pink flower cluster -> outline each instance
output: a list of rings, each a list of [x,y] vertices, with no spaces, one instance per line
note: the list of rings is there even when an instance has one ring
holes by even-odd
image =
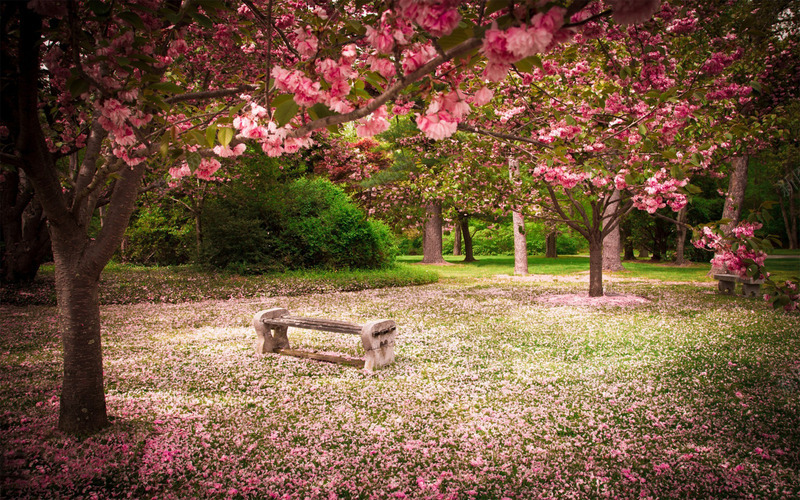
[[[496,24],[486,32],[481,52],[488,60],[484,73],[484,77],[492,81],[499,82],[504,78],[513,63],[535,54],[543,52],[553,43],[554,35],[563,25],[565,9],[553,7],[546,14],[538,13],[532,18],[530,25],[514,26],[506,30],[498,29]]]
[[[403,17],[416,23],[423,29],[435,37],[439,37],[449,35],[455,28],[461,19],[461,15],[458,12],[458,6],[461,0],[399,0],[399,12]]]
[[[704,225],[699,239],[692,242],[695,247],[707,249],[716,252],[711,262],[716,267],[721,267],[742,277],[747,277],[747,267],[755,262],[760,268],[764,266],[766,253],[760,250],[754,250],[746,244],[733,245],[739,240],[753,236],[755,231],[763,226],[759,223],[742,222],[731,230],[731,237],[727,238]]]
[[[645,181],[643,188],[644,192],[638,194],[633,197],[634,206],[639,209],[645,210],[649,213],[654,213],[659,209],[668,206],[674,211],[678,211],[684,207],[688,201],[687,197],[679,190],[688,184],[688,179],[684,179],[680,180],[669,177],[665,169],[661,169]]]
[[[428,137],[435,140],[439,140],[453,135],[456,131],[459,122],[463,120],[470,111],[470,107],[461,91],[457,89],[446,94],[439,94],[432,100],[424,115],[418,114],[416,122],[419,129]]]
[[[239,132],[238,137],[246,139],[255,139],[259,141],[264,152],[271,157],[276,157],[286,153],[292,153],[297,151],[302,147],[307,147],[313,144],[309,134],[300,138],[287,138],[289,130],[287,126],[279,128],[275,122],[267,119],[267,110],[256,103],[252,103],[249,112],[238,116],[233,121],[233,125]]]
[[[388,120],[388,113],[385,106],[380,106],[366,118],[362,118],[356,128],[356,133],[361,137],[371,137],[388,130],[390,124]]]
[[[542,179],[547,183],[560,185],[565,189],[572,189],[579,183],[591,179],[591,173],[580,171],[574,171],[570,168],[565,166],[556,166],[552,167],[545,164],[541,164],[534,168],[532,173],[534,177]]]

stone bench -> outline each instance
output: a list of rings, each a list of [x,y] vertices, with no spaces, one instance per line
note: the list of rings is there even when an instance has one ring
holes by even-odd
[[[734,274],[715,274],[714,277],[718,282],[718,289],[721,293],[732,294],[735,292],[735,286],[737,282],[742,284],[742,295],[749,297],[758,297],[760,293],[760,286],[764,283],[764,279],[742,278],[738,275]]]
[[[395,321],[385,319],[373,321],[360,325],[343,321],[293,316],[283,307],[259,311],[254,315],[253,324],[257,335],[255,350],[257,354],[273,353],[350,365],[370,371],[393,363],[395,341],[398,331]],[[343,358],[339,356],[301,351],[291,349],[288,337],[288,327],[355,335],[359,335],[365,352],[364,360]]]

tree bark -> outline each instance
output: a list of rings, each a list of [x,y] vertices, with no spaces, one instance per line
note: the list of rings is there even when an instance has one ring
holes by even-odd
[[[545,254],[546,258],[557,258],[557,232],[555,229],[548,232],[546,236],[546,247]]]
[[[621,261],[621,245],[620,226],[618,223],[603,239],[603,253],[602,266],[603,270],[612,271],[623,271],[625,269]],[[609,203],[604,212],[603,217],[604,225],[608,225],[618,217],[617,213],[619,209],[620,199],[620,191],[615,189],[612,195]]]
[[[469,228],[469,216],[459,216],[459,222],[461,226],[461,231],[464,243],[464,253],[465,257],[463,261],[468,263],[476,261],[473,250],[473,243],[472,234]]]
[[[677,229],[676,240],[676,244],[675,265],[683,265],[686,263],[685,252],[687,229],[685,225],[687,218],[688,206],[684,206],[679,212],[677,218],[678,224],[676,224]]]
[[[793,191],[788,197],[788,209],[782,195],[779,199],[782,217],[787,235],[790,250],[791,249],[798,249],[798,235],[797,212],[795,208],[794,197]]]
[[[86,273],[82,270],[81,253],[86,241],[81,233],[70,237],[56,230],[53,244],[56,272],[56,285],[59,314],[60,331],[64,353],[63,376],[58,429],[71,434],[91,434],[109,425],[104,392],[99,303],[99,273]]]
[[[454,237],[453,256],[461,256],[461,229],[460,222],[461,221],[457,220],[455,225],[454,232]]]
[[[446,263],[442,255],[442,207],[441,202],[431,202],[426,207],[426,217],[424,223],[423,254],[422,264],[441,264]]]
[[[19,170],[9,170],[4,173],[0,182],[0,236],[4,249],[0,259],[0,280],[4,283],[28,283],[34,280],[41,265],[50,253],[50,239],[42,208],[33,195],[33,191],[24,175],[21,179]]]
[[[524,218],[522,213],[514,211],[512,214],[512,220],[514,236],[514,275],[526,275],[529,273],[528,264],[527,242]]]
[[[589,239],[590,265],[589,297],[599,297],[603,296],[603,284],[602,280],[603,262],[603,247],[602,238],[598,231],[592,231]]]
[[[512,211],[512,221],[514,240],[514,275],[528,275],[528,269],[527,242],[524,217],[522,213],[518,211]],[[508,159],[509,178],[512,184],[519,175],[519,161],[513,158]]]
[[[720,226],[721,231],[727,236],[731,234],[733,228],[736,227],[739,221],[747,184],[747,177],[749,161],[749,155],[742,155],[731,159],[732,169],[730,176],[728,191],[723,208],[722,218],[730,221]],[[718,274],[726,271],[721,267],[713,266],[708,275]]]

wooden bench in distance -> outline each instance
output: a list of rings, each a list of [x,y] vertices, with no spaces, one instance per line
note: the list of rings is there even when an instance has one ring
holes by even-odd
[[[293,316],[284,307],[259,311],[254,315],[253,324],[257,334],[255,348],[256,354],[274,353],[337,363],[363,368],[370,371],[391,364],[394,360],[394,347],[397,334],[397,327],[395,321],[386,319],[368,322],[364,326],[343,321]],[[288,337],[288,327],[356,335],[360,335],[365,354],[364,360],[355,360],[333,355],[328,355],[295,350],[291,349]]]
[[[718,280],[718,288],[720,292],[728,294],[734,294],[735,290],[735,286],[737,282],[742,283],[742,295],[749,297],[758,297],[760,294],[760,286],[764,283],[764,279],[742,278],[738,275],[734,274],[715,274],[714,278]]]

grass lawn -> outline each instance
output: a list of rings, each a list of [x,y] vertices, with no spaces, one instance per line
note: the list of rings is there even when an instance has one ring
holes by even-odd
[[[114,425],[94,436],[80,441],[55,432],[62,355],[53,305],[0,305],[0,495],[4,498],[425,498],[483,499],[582,498],[797,498],[800,494],[800,315],[777,313],[759,300],[717,294],[702,268],[672,268],[631,262],[630,279],[614,282],[614,291],[640,295],[651,302],[631,307],[552,306],[537,300],[550,295],[586,291],[586,283],[567,281],[517,281],[493,277],[511,272],[509,257],[485,257],[476,265],[436,266],[441,281],[418,286],[346,291],[330,288],[293,290],[292,281],[273,289],[241,288],[242,294],[199,301],[162,300],[106,305],[102,307],[107,401]],[[253,352],[252,316],[258,309],[285,306],[294,314],[360,322],[383,317],[395,319],[400,327],[396,363],[371,375],[343,366]],[[166,299],[195,288],[212,293],[214,280],[168,270],[136,279],[139,287],[161,286]],[[296,348],[360,355],[357,338],[341,335],[290,329],[289,336]],[[586,257],[564,257],[555,262],[532,258],[530,272],[564,275],[588,270]]]

